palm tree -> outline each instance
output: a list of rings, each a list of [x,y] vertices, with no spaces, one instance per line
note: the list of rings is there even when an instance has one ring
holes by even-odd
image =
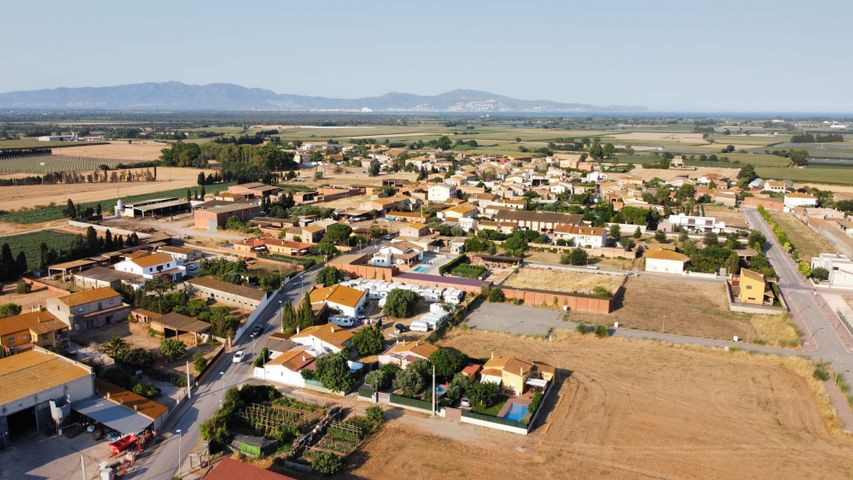
[[[124,351],[128,349],[128,345],[126,341],[120,337],[116,336],[108,341],[102,344],[100,348],[100,352],[105,354],[111,357],[115,357]]]

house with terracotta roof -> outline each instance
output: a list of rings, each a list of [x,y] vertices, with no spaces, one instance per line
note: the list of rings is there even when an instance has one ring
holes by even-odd
[[[342,351],[351,344],[351,340],[353,336],[352,332],[332,324],[324,324],[309,327],[291,336],[290,340],[295,343],[309,348],[314,356],[319,356],[325,353],[338,353]]]
[[[305,369],[314,370],[314,362],[317,357],[316,352],[312,353],[307,347],[302,346],[273,355],[272,358],[261,367],[256,367],[255,377],[275,382],[298,387],[305,387],[305,381],[301,373]]]
[[[312,244],[310,243],[289,241],[275,238],[250,238],[232,243],[234,249],[243,252],[267,252],[272,254],[288,256],[294,256],[305,255]]]
[[[810,194],[793,192],[795,193],[789,193],[784,196],[784,212],[790,212],[798,207],[817,207],[817,198]]]
[[[504,390],[509,391],[518,396],[523,394],[528,384],[537,384],[541,385],[542,380],[546,383],[552,380],[555,375],[556,371],[551,365],[537,363],[511,356],[495,357],[493,353],[491,358],[484,364],[480,374],[480,382],[498,383]],[[530,382],[532,378],[541,382]]]
[[[102,287],[97,289],[81,291],[60,297],[49,298],[47,302],[47,310],[58,319],[68,325],[72,331],[77,332],[91,330],[127,320],[132,307],[124,303],[121,295],[110,287]]]
[[[652,272],[666,273],[683,274],[686,264],[689,260],[688,256],[671,250],[661,249],[653,249],[645,252],[645,271]]]
[[[344,315],[350,317],[357,317],[368,298],[366,292],[343,285],[332,285],[327,287],[317,288],[311,291],[309,295],[312,306],[322,304],[331,309],[340,311]]]
[[[70,327],[47,311],[34,311],[0,319],[0,347],[5,354],[31,349],[34,345],[43,346],[56,346],[62,339],[63,335]]]
[[[451,207],[440,212],[436,215],[441,219],[446,221],[457,222],[464,218],[475,218],[478,212],[477,207],[469,203],[464,203]]]
[[[400,342],[393,345],[377,357],[380,365],[385,365],[392,364],[404,369],[411,363],[419,359],[428,360],[432,354],[436,352],[439,348],[432,344],[421,341],[410,341],[406,342]]]
[[[115,270],[136,275],[144,279],[152,279],[156,277],[166,277],[173,281],[179,281],[185,276],[186,268],[178,263],[171,255],[165,252],[160,252],[141,256],[135,255],[117,263],[114,266]]]
[[[201,478],[204,480],[233,480],[237,479],[248,480],[296,480],[292,477],[280,474],[251,465],[233,459],[229,457],[225,457]]]
[[[575,225],[559,224],[554,227],[552,236],[554,240],[563,240],[571,245],[590,248],[600,248],[606,245],[607,238],[605,228],[582,225]]]

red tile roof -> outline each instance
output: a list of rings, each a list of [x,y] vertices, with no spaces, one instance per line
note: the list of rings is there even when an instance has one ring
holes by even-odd
[[[296,480],[292,477],[280,474],[254,466],[226,457],[212,468],[203,478],[203,480],[233,480],[237,479],[248,480]]]

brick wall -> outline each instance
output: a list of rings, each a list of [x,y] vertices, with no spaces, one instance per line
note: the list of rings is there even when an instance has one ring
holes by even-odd
[[[519,299],[523,300],[524,304],[531,306],[556,306],[560,307],[567,306],[571,310],[601,314],[609,314],[613,309],[613,299],[618,297],[620,290],[611,298],[604,298],[575,295],[565,293],[537,290],[529,290],[501,287],[507,299]]]

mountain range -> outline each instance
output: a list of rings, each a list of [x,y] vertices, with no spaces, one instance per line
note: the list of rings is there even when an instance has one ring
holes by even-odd
[[[48,110],[217,111],[326,112],[422,112],[426,113],[475,112],[558,113],[630,112],[647,111],[646,107],[626,106],[599,106],[577,103],[566,103],[547,100],[525,100],[474,90],[454,90],[431,96],[392,92],[380,96],[348,99],[276,93],[270,90],[225,83],[216,83],[205,85],[190,85],[174,81],[143,83],[101,87],[60,88],[0,93],[0,109]]]

